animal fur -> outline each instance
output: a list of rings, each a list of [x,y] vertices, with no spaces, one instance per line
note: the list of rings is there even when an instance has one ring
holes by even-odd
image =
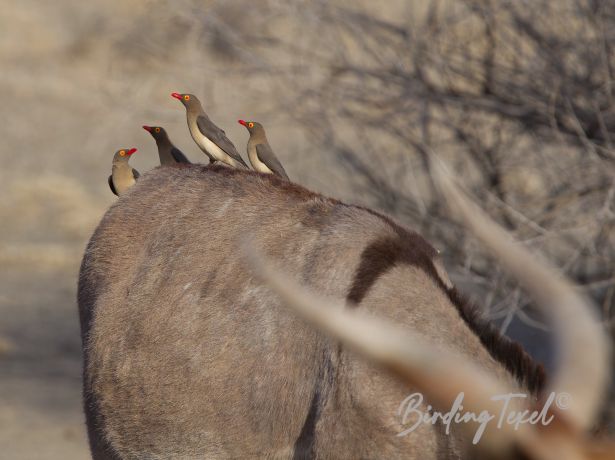
[[[214,166],[184,165],[176,168],[159,168],[146,174],[109,209],[88,244],[81,267],[78,295],[84,355],[84,401],[91,449],[94,459],[311,458],[464,458],[468,444],[456,431],[446,436],[441,426],[425,425],[405,437],[394,436],[403,429],[395,412],[404,398],[413,391],[388,374],[350,352],[281,307],[276,297],[252,275],[240,251],[241,243],[246,236],[286,272],[317,292],[398,323],[438,348],[462,354],[486,372],[520,390],[541,386],[541,371],[520,348],[498,334],[440,278],[432,264],[438,253],[420,235],[373,211],[330,199],[271,175]]]

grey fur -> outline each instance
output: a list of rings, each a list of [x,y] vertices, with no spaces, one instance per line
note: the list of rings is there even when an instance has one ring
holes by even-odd
[[[413,391],[391,376],[342,347],[280,306],[276,296],[252,275],[238,249],[245,233],[289,274],[320,293],[343,301],[347,296],[365,248],[376,240],[400,238],[400,227],[377,213],[320,196],[273,176],[223,167],[190,165],[184,168],[159,168],[142,176],[129,194],[109,209],[89,242],[81,267],[78,295],[84,354],[84,401],[91,447],[94,459],[345,458],[423,459],[466,458],[468,445],[453,425],[451,435],[444,435],[442,426],[425,425],[405,437],[394,436],[403,429],[395,412],[404,398]],[[509,372],[492,358],[475,333],[464,322],[439,281],[419,266],[399,263],[378,277],[356,307],[395,321],[422,338],[429,338],[437,349],[457,351],[491,375],[518,389]],[[433,259],[438,253],[411,230],[402,230],[418,241],[419,256]]]

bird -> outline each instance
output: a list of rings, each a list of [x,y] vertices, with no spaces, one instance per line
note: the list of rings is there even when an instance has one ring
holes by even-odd
[[[137,151],[136,147],[129,149],[121,149],[116,152],[113,158],[112,167],[112,173],[108,178],[109,187],[115,195],[119,196],[132,186],[140,176],[139,172],[131,167],[128,162],[131,155]]]
[[[181,94],[174,91],[171,96],[181,101],[186,109],[188,126],[191,134],[194,140],[197,144],[212,160],[216,160],[237,168],[243,168],[248,169],[247,165],[241,157],[233,144],[227,137],[224,131],[215,125],[204,111],[200,102],[197,97],[192,94]]]
[[[142,128],[149,132],[156,142],[161,165],[174,165],[179,163],[192,164],[183,153],[171,142],[165,129],[161,127],[144,125]]]
[[[250,134],[250,137],[247,146],[247,151],[249,160],[255,170],[259,172],[274,174],[279,176],[287,180],[290,180],[282,165],[272,150],[269,144],[263,127],[260,123],[251,121],[238,120],[238,123],[246,127]]]

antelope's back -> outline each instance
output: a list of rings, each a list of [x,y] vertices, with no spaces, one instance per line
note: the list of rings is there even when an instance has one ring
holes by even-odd
[[[419,310],[415,315],[399,311],[399,299],[386,299],[386,292],[400,283],[391,277],[392,286],[374,294],[373,300],[386,315],[404,323],[418,323],[427,335],[431,318],[421,301],[441,305],[441,311],[433,307],[441,327],[459,335],[456,348],[468,347],[469,356],[486,355],[477,339],[465,330],[457,312],[445,305],[444,294],[428,296],[415,286],[437,285],[424,273],[436,251],[418,235],[402,229],[376,213],[331,200],[271,176],[225,168],[191,165],[161,168],[146,174],[106,214],[88,244],[81,268],[78,295],[84,353],[84,400],[91,446],[95,458],[142,458],[289,457],[302,450],[313,456],[315,435],[327,424],[315,425],[333,386],[363,394],[381,377],[369,378],[357,388],[341,369],[339,347],[287,311],[251,273],[242,256],[242,241],[249,240],[287,272],[324,295],[361,302],[368,295],[365,285],[387,282],[387,276],[377,268],[360,271],[367,251],[374,247],[387,257],[398,257],[387,242],[395,239],[407,241],[417,266],[403,274],[406,284],[417,292],[409,307]],[[370,434],[365,447],[387,454],[387,445],[373,446],[381,434],[385,443],[402,442],[392,431],[380,430]],[[391,417],[404,392],[395,384],[395,394],[366,395],[366,400],[389,397]],[[348,438],[349,445],[358,446],[368,434],[357,429]],[[342,418],[344,403],[353,408],[357,401],[338,401],[338,418]],[[350,418],[342,429],[350,433],[359,422]],[[364,372],[360,364],[348,371],[354,378]]]

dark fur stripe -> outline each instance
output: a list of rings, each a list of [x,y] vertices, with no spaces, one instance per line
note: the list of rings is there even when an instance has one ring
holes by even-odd
[[[310,407],[299,436],[295,442],[294,449],[293,460],[300,460],[313,458],[315,454],[316,426],[322,412],[329,390],[333,384],[333,366],[329,352],[325,349],[323,360],[323,364],[320,369],[318,377],[313,393]]]
[[[501,334],[495,326],[483,318],[476,306],[468,302],[466,298],[455,289],[447,289],[438,275],[431,261],[436,251],[422,238],[416,234],[404,231],[405,235],[396,237],[377,240],[365,248],[361,256],[361,261],[355,273],[354,278],[347,295],[347,301],[353,304],[359,304],[377,279],[397,264],[405,264],[415,266],[426,272],[448,296],[464,321],[477,336],[493,358],[505,366],[508,371],[529,391],[536,394],[544,387],[545,375],[543,366],[535,362],[518,343]]]
[[[417,234],[409,234],[407,239],[391,238],[378,239],[365,248],[361,256],[361,261],[355,273],[352,285],[347,295],[347,300],[355,304],[359,304],[372,286],[380,276],[399,263],[414,265],[427,272],[433,271],[432,276],[437,276],[430,259],[436,253],[424,239]]]

